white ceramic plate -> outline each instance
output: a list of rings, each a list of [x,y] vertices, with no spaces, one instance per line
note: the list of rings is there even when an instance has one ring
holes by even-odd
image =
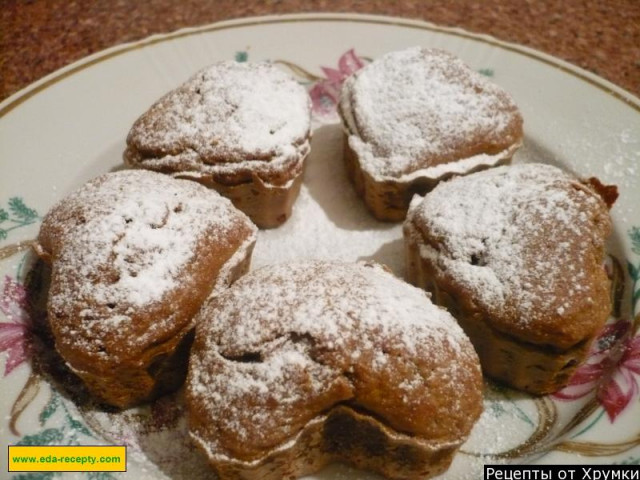
[[[24,242],[36,236],[41,217],[54,202],[90,178],[119,166],[129,126],[152,102],[205,65],[221,59],[277,61],[313,91],[317,127],[303,187],[292,218],[280,229],[260,233],[253,267],[300,257],[323,257],[347,259],[375,258],[403,275],[400,226],[374,222],[347,181],[341,162],[341,134],[332,110],[332,96],[345,76],[363,63],[386,52],[415,45],[445,48],[463,58],[469,65],[513,93],[525,120],[526,142],[516,161],[548,161],[584,176],[596,176],[619,187],[620,197],[612,211],[615,230],[610,242],[610,271],[620,289],[616,295],[617,314],[598,342],[592,356],[563,397],[534,398],[488,385],[484,414],[448,473],[446,478],[480,478],[483,463],[509,462],[582,463],[640,463],[640,342],[637,336],[640,276],[640,101],[612,84],[547,55],[487,37],[410,20],[367,16],[318,14],[244,19],[154,37],[98,53],[44,78],[0,104],[0,393],[0,436],[2,444],[128,444],[128,471],[132,478],[197,478],[207,475],[203,460],[186,441],[179,395],[160,400],[153,405],[113,415],[77,405],[44,374],[35,369],[27,303],[25,284],[33,258]],[[312,478],[374,478],[336,464]],[[65,478],[117,478],[107,474],[64,474]],[[0,472],[7,472],[7,456],[1,454]],[[51,478],[43,473],[28,478]]]

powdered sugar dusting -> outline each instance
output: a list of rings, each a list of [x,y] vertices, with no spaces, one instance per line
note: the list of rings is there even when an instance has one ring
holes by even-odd
[[[415,47],[386,55],[366,66],[347,80],[342,91],[340,108],[350,133],[349,145],[357,152],[362,168],[376,178],[387,176],[396,177],[441,163],[456,161],[465,158],[485,153],[479,145],[491,146],[495,153],[519,141],[521,119],[510,96],[485,78],[469,69],[461,60],[444,51]]]
[[[587,269],[598,264],[597,251],[603,251],[604,241],[610,227],[606,206],[596,193],[556,167],[540,164],[524,164],[498,168],[445,182],[428,194],[423,201],[414,201],[406,225],[413,223],[433,241],[421,244],[421,255],[432,259],[436,264],[468,289],[483,306],[496,314],[517,311],[515,318],[523,325],[547,317],[559,317],[575,306],[566,300],[577,294],[583,295],[592,287],[587,280]],[[409,233],[421,236],[417,230]]]
[[[449,313],[433,305],[424,293],[396,278],[379,267],[331,262],[307,261],[265,267],[243,277],[202,311],[190,367],[188,389],[198,407],[199,418],[218,433],[210,436],[197,428],[193,434],[212,456],[229,456],[225,439],[245,439],[262,448],[275,431],[283,441],[298,432],[305,424],[337,402],[356,398],[363,371],[367,371],[366,378],[382,376],[398,368],[398,361],[412,364],[409,375],[397,374],[396,384],[385,387],[402,398],[408,411],[429,400],[426,392],[437,377],[445,390],[452,392],[467,382],[473,373],[458,367],[457,362],[475,362],[475,355],[467,338]],[[453,397],[445,415],[462,415],[462,407]],[[430,367],[418,367],[425,360]],[[384,379],[394,382],[390,374]]]
[[[141,312],[155,308],[167,294],[187,281],[185,267],[193,262],[198,243],[206,236],[220,245],[228,244],[228,234],[241,223],[250,224],[244,215],[236,211],[228,200],[214,192],[192,182],[172,179],[163,175],[140,170],[111,173],[93,180],[55,206],[44,220],[42,229],[50,238],[40,239],[50,244],[55,282],[48,308],[57,315],[51,320],[74,318],[74,311],[79,311],[80,321],[64,322],[64,333],[75,336],[80,347],[85,341],[89,351],[98,350],[104,335],[124,335],[135,330],[136,334],[127,337],[128,346],[142,344],[172,318],[158,318],[140,332],[140,326],[132,325],[133,318]]]
[[[271,63],[244,63],[222,61],[202,70],[181,86],[166,95],[155,104],[133,125],[127,140],[129,148],[124,157],[132,163],[142,163],[152,168],[171,167],[176,170],[208,171],[213,170],[229,173],[238,168],[281,169],[307,154],[310,125],[310,101],[303,87]]]
[[[354,319],[345,314],[353,311],[365,332],[374,329],[382,336],[389,336],[391,330],[409,354],[415,355],[417,351],[416,339],[412,335],[411,329],[424,330],[425,326],[457,336],[457,342],[465,337],[447,312],[433,305],[422,291],[410,286],[375,266],[355,266],[327,261],[323,262],[298,262],[290,264],[275,265],[261,269],[238,281],[235,287],[224,295],[211,312],[215,312],[218,322],[207,320],[210,329],[220,334],[219,341],[223,345],[231,342],[237,350],[249,350],[259,348],[277,330],[288,330],[323,338],[337,346],[344,344],[344,331],[353,329]],[[250,316],[237,320],[233,316],[244,309],[260,311],[260,321]],[[271,325],[267,331],[251,328],[255,323],[265,321]],[[219,326],[232,321],[234,329],[224,329]],[[240,328],[241,338],[235,338],[234,328]]]

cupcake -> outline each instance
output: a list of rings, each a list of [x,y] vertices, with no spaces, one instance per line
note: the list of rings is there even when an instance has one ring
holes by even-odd
[[[347,170],[357,191],[376,218],[387,221],[398,221],[404,219],[413,194],[425,194],[443,180],[508,162],[523,141],[522,118],[511,96],[486,78],[470,69],[459,59],[445,51],[416,47],[387,54],[369,64],[348,78],[342,88],[339,107],[345,130],[344,156]]]

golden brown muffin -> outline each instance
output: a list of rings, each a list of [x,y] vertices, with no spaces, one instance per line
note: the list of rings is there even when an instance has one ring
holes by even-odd
[[[129,170],[106,174],[91,181],[58,203],[44,218],[38,238],[37,253],[52,265],[51,284],[47,309],[56,349],[99,401],[122,408],[146,401],[177,387],[185,380],[187,358],[196,313],[211,294],[222,289],[247,270],[256,235],[256,227],[224,197],[193,182],[178,180],[154,172]]]
[[[338,108],[345,127],[345,159],[347,170],[358,192],[376,218],[387,221],[404,220],[411,198],[417,193],[423,195],[442,180],[508,162],[521,144],[523,133],[521,116],[512,98],[503,90],[466,66],[462,61],[449,53],[439,50],[416,47],[386,54],[357,72],[344,83]]]
[[[607,205],[590,183],[584,183],[555,167],[542,164],[523,164],[497,168],[444,182],[422,199],[417,197],[410,209],[404,227],[408,276],[411,282],[432,292],[437,303],[448,308],[468,334],[478,352],[485,374],[519,389],[536,394],[550,393],[562,388],[585,357],[591,343],[610,313],[609,281],[604,269],[605,241],[612,228]]]
[[[270,63],[243,63],[223,61],[202,70],[181,86],[165,95],[135,122],[128,135],[124,159],[127,164],[197,181],[227,197],[257,225],[262,228],[277,227],[290,216],[301,185],[304,161],[310,150],[310,101],[304,88],[289,76]]]
[[[337,459],[397,479],[428,478],[447,469],[455,452],[467,436],[482,410],[482,380],[477,356],[468,339],[448,312],[432,304],[424,292],[411,286],[376,265],[311,261],[265,267],[244,276],[230,289],[208,303],[200,313],[190,360],[186,394],[191,437],[207,456],[220,479],[270,479],[295,478],[315,471]]]

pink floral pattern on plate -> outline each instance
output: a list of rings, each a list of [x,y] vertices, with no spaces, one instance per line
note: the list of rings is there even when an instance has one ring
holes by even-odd
[[[625,319],[621,319],[616,322],[606,326],[592,346],[587,362],[577,369],[568,386],[554,395],[555,399],[571,401],[583,398],[596,388],[596,399],[605,410],[611,422],[628,406],[633,398],[637,396],[640,391],[636,375],[640,375],[640,336],[633,336],[631,322]]]
[[[0,309],[7,318],[8,322],[0,322],[0,352],[6,352],[8,356],[6,362],[3,376],[7,376],[17,367],[28,359],[30,353],[31,323],[27,308],[27,294],[25,286],[6,275],[0,298]]]
[[[633,399],[639,397],[640,389],[638,378],[640,371],[640,318],[637,314],[637,305],[640,298],[640,265],[636,266],[632,262],[627,262],[628,274],[631,280],[631,314],[635,319],[635,323],[623,317],[605,326],[592,346],[587,361],[576,370],[567,387],[553,395],[555,399],[567,401],[573,401],[584,397],[594,390],[597,402],[603,407],[611,423],[630,405]],[[628,232],[632,245],[632,251],[640,255],[640,228],[634,227]],[[609,264],[608,266],[609,277],[614,277]]]
[[[340,91],[343,83],[350,75],[362,68],[365,64],[364,60],[356,54],[353,48],[342,54],[338,61],[338,68],[324,67],[320,67],[325,76],[316,82],[311,88],[309,92],[312,102],[312,109],[315,114],[321,116],[328,116],[334,114],[339,101]]]

